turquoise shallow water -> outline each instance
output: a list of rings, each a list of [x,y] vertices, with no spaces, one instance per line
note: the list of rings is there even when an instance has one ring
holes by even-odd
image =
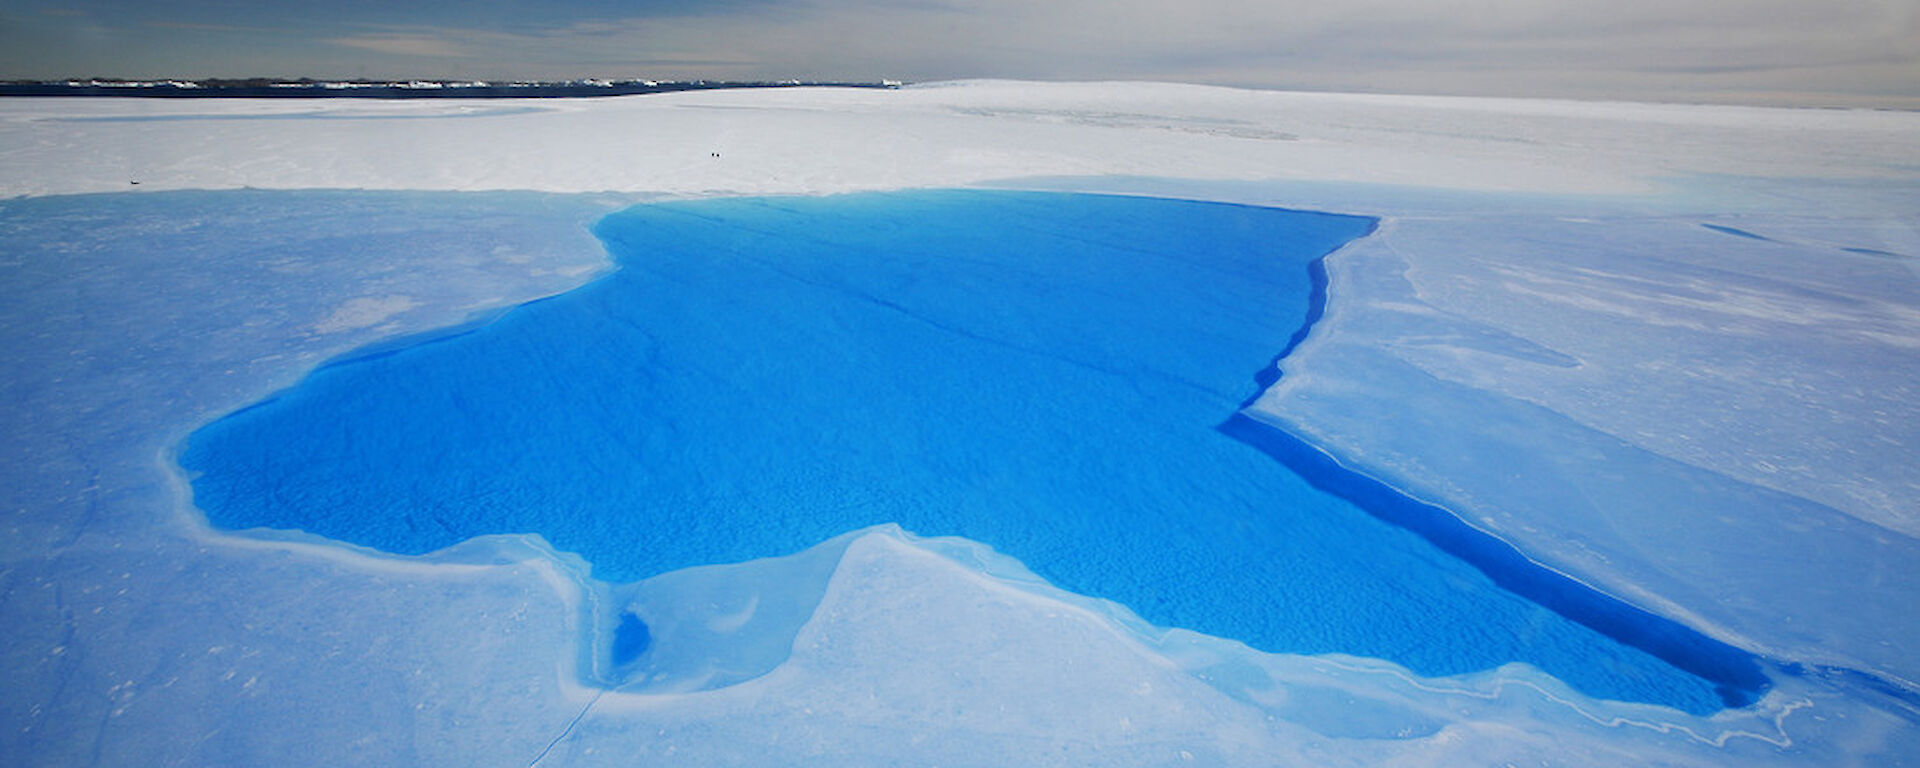
[[[991,544],[1067,590],[1121,601],[1152,622],[1241,640],[1260,650],[1381,656],[1428,675],[1468,672],[1524,660],[1597,697],[1657,702],[1703,713],[1722,706],[1713,684],[1510,592],[1421,536],[1372,516],[1220,429],[1315,310],[1313,261],[1372,228],[1367,218],[1157,199],[1013,192],[929,191],[817,198],[726,199],[639,206],[603,219],[596,229],[621,269],[570,293],[525,305],[479,328],[335,361],[287,392],[196,431],[182,455],[199,504],[217,526],[290,528],[404,554],[426,553],[481,534],[534,532],[586,557],[598,578],[624,582],[684,567],[789,553],[849,530],[891,521],[922,535],[957,535]]]

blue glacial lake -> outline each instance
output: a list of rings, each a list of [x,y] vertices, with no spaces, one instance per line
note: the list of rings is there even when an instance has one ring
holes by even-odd
[[[1381,657],[1433,676],[1528,662],[1597,697],[1659,703],[1704,713],[1724,706],[1715,684],[1514,593],[1417,534],[1377,518],[1219,428],[1260,388],[1263,375],[1316,311],[1315,260],[1372,229],[1371,219],[1190,201],[1027,192],[921,191],[814,198],[719,199],[638,206],[604,218],[596,228],[620,269],[580,289],[522,306],[478,327],[339,359],[278,396],[199,429],[181,455],[199,507],[220,527],[296,529],[396,553],[424,554],[482,534],[534,532],[587,559],[600,579],[626,582],[685,567],[791,553],[846,531],[891,521],[921,535],[958,535],[993,545],[1064,589],[1122,602],[1151,622],[1241,640],[1260,650]]]

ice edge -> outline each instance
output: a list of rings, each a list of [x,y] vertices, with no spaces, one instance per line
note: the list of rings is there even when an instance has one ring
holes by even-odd
[[[1849,680],[1891,701],[1894,711],[1920,723],[1920,693],[1902,682],[1852,668],[1808,664],[1765,656],[1713,637],[1677,619],[1641,607],[1526,555],[1519,547],[1441,505],[1416,498],[1304,438],[1276,418],[1253,406],[1285,375],[1281,363],[1306,341],[1327,311],[1331,288],[1325,261],[1377,232],[1382,220],[1376,216],[1366,232],[1308,263],[1311,288],[1306,319],[1269,366],[1254,375],[1259,389],[1241,404],[1241,409],[1215,429],[1281,462],[1321,491],[1343,499],[1383,521],[1409,531],[1482,572],[1502,588],[1617,641],[1643,651],[1714,684],[1724,704],[1732,710],[1758,703],[1774,686],[1765,669],[1793,676]]]

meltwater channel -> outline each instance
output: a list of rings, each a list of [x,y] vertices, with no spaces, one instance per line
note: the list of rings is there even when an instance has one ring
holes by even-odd
[[[1264,651],[1384,657],[1424,675],[1457,674],[1526,661],[1595,697],[1658,703],[1701,714],[1754,699],[1765,680],[1741,662],[1696,665],[1614,629],[1680,631],[1625,608],[1597,620],[1513,586],[1515,562],[1468,562],[1473,552],[1378,510],[1391,489],[1355,486],[1334,463],[1291,460],[1235,414],[1319,309],[1318,259],[1372,229],[1368,218],[1191,201],[1075,194],[944,190],[802,198],[716,199],[640,205],[606,217],[595,227],[620,269],[578,290],[518,307],[485,324],[354,354],[321,367],[293,388],[195,431],[181,455],[197,502],[217,527],[295,529],[400,554],[424,554],[482,534],[534,532],[588,560],[597,579],[627,582],[686,567],[789,554],[849,530],[890,522],[921,535],[957,535],[995,546],[1063,589],[1122,602],[1150,622],[1239,640]]]

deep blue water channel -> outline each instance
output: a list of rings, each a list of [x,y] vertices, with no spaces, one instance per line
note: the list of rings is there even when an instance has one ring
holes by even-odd
[[[580,289],[519,307],[479,327],[334,361],[274,398],[196,431],[182,455],[198,504],[219,527],[298,529],[395,553],[422,554],[483,534],[535,532],[590,561],[597,578],[623,582],[685,567],[790,553],[852,529],[893,521],[921,535],[957,535],[991,544],[1067,590],[1121,601],[1152,622],[1241,640],[1260,650],[1381,656],[1433,676],[1528,661],[1596,697],[1663,703],[1699,713],[1722,707],[1713,684],[1498,587],[1476,568],[1312,485],[1282,463],[1217,429],[1260,387],[1256,379],[1308,320],[1311,263],[1373,226],[1357,217],[1158,199],[1020,192],[927,191],[814,198],[719,199],[638,206],[605,218],[595,228],[621,269]]]

